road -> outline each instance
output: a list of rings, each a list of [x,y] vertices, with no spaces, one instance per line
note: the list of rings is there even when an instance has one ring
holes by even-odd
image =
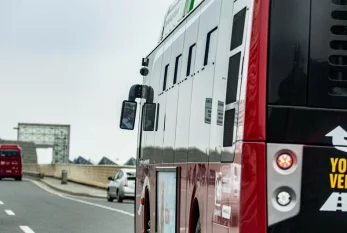
[[[134,206],[132,200],[125,203],[110,203],[104,200],[74,197],[56,192],[48,188],[41,183],[24,180],[21,182],[17,182],[10,180],[0,181],[0,232],[5,233],[97,233],[101,232],[106,233],[134,233]]]

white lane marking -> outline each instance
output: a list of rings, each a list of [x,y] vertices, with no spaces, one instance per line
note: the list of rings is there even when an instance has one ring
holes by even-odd
[[[89,205],[98,207],[106,209],[120,213],[134,217],[134,213],[133,215],[132,213],[117,209],[101,205],[85,201],[69,197],[65,196],[59,195],[60,196],[67,199],[82,203],[87,204]]]
[[[11,210],[5,210],[6,214],[11,215],[9,216],[13,216],[16,214]]]
[[[5,204],[1,201],[0,200],[0,205],[4,205]]]
[[[129,212],[118,209],[113,208],[106,206],[101,205],[86,201],[70,197],[64,195],[54,191],[49,188],[43,184],[37,181],[31,180],[29,180],[41,188],[48,192],[58,196],[62,198],[81,203],[97,207],[120,213],[126,215],[133,217],[134,217],[134,214]]]
[[[19,226],[21,230],[25,233],[35,233],[30,227],[26,226]]]

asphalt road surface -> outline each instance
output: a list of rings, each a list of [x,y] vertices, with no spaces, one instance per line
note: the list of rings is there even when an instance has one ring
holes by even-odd
[[[18,182],[10,180],[2,180],[0,183],[0,233],[101,233],[134,233],[134,208],[133,201],[127,201],[124,203],[110,203],[105,200],[75,197],[59,193],[48,188],[43,184],[38,182],[26,181]]]

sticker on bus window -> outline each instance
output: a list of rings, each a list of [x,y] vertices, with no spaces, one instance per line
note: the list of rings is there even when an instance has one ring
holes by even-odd
[[[212,106],[212,99],[210,98],[206,98],[205,103],[205,122],[206,124],[210,124],[211,122]]]
[[[217,125],[222,126],[223,126],[224,118],[224,102],[220,101],[218,101],[217,112]]]
[[[228,206],[223,205],[222,212],[222,218],[229,219],[230,219],[231,215],[231,208],[232,207]]]
[[[217,172],[216,174],[215,187],[215,204],[216,206],[220,206],[222,201],[222,174],[221,172]]]

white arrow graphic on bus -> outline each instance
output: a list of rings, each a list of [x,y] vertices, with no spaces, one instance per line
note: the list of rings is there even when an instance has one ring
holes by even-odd
[[[345,138],[347,137],[347,133],[342,127],[339,126],[324,136],[328,137],[332,137],[332,143],[336,149],[346,152],[347,152],[347,140]],[[346,147],[344,147],[345,145]]]

